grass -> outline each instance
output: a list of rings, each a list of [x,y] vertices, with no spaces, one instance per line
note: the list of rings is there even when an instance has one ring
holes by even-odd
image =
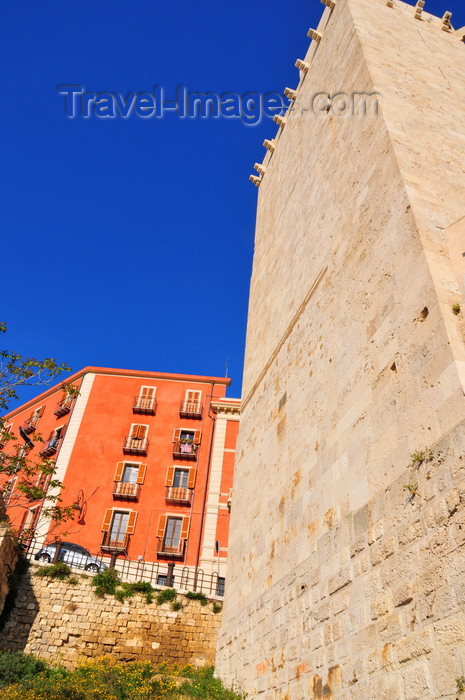
[[[138,661],[119,663],[107,657],[84,663],[71,672],[59,666],[54,666],[21,652],[2,652],[0,656],[0,684],[2,700],[188,700],[192,698],[200,700],[240,700],[245,697],[225,688],[220,680],[214,677],[214,667],[197,669],[191,666],[154,665],[147,661]]]

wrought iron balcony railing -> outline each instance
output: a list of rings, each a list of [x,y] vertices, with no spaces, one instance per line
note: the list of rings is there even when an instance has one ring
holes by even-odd
[[[55,436],[45,442],[44,446],[40,452],[41,456],[47,457],[51,456],[57,452],[62,441],[64,437],[57,437]]]
[[[179,459],[188,459],[195,460],[197,455],[197,450],[198,446],[191,441],[184,441],[175,441],[173,444],[173,456]]]
[[[157,403],[154,397],[150,398],[146,398],[137,396],[139,397],[134,397],[133,405],[132,407],[133,413],[151,415],[156,415]]]
[[[120,535],[115,538],[114,535],[112,538],[111,532],[104,532],[101,545],[101,550],[104,551],[119,553],[126,553],[129,541],[129,535]]]
[[[136,483],[131,483],[123,482],[119,481],[114,483],[113,494],[114,499],[127,500],[133,500],[137,501],[139,497],[140,485]]]
[[[183,559],[184,555],[186,540],[182,538],[179,542],[171,541],[171,542],[167,540],[163,537],[157,537],[157,556],[162,557]]]
[[[58,403],[56,409],[53,414],[60,418],[70,412],[72,405],[74,399],[71,397],[67,397]]]
[[[126,436],[124,440],[123,447],[123,452],[127,454],[137,454],[146,455],[147,453],[149,443],[147,438],[142,438],[130,436]]]
[[[193,402],[183,401],[180,405],[180,416],[190,418],[202,418],[202,406],[200,402]]]
[[[165,497],[166,501],[188,504],[191,502],[191,489],[185,487],[167,486],[166,491]]]
[[[36,428],[39,421],[39,417],[31,419],[30,419],[26,421],[23,423],[22,428],[24,432],[27,436],[28,435],[34,432]]]

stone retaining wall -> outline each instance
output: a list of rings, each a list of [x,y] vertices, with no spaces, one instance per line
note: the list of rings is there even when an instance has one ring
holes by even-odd
[[[8,581],[9,575],[13,572],[17,562],[17,555],[14,544],[14,541],[10,535],[7,527],[3,525],[0,528],[0,615],[3,610],[6,598],[9,591]]]
[[[149,660],[157,664],[161,662],[200,665],[213,664],[217,634],[221,615],[212,611],[212,603],[203,606],[197,601],[178,595],[183,604],[181,611],[172,611],[169,602],[159,606],[155,602],[147,604],[144,597],[137,595],[121,603],[110,595],[100,598],[95,595],[88,579],[78,578],[78,585],[71,585],[65,581],[55,581],[34,576],[36,565],[23,578],[14,609],[0,639],[0,649],[21,650],[70,667],[87,658],[111,655],[120,661]]]

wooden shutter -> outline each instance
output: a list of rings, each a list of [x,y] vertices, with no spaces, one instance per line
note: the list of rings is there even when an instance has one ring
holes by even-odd
[[[166,480],[165,485],[168,486],[172,486],[173,484],[175,471],[175,467],[174,466],[170,466],[167,470]]]
[[[143,484],[145,477],[146,469],[146,465],[144,464],[140,464],[136,481],[137,484]]]
[[[147,426],[143,425],[133,425],[132,430],[131,436],[134,440],[134,438],[144,439],[146,435],[147,430]]]
[[[181,429],[179,428],[174,430],[173,438],[173,442],[178,442],[180,439],[181,433]]]
[[[181,540],[186,539],[187,539],[189,530],[190,516],[184,516],[182,522],[180,537]]]
[[[196,430],[194,434],[194,437],[193,442],[195,445],[199,445],[201,441],[201,432],[200,430]]]
[[[141,390],[141,398],[149,400],[153,398],[155,389],[152,387],[143,387]]]
[[[122,480],[125,462],[118,462],[117,465],[116,470],[114,476],[114,481],[117,482]]]
[[[157,533],[157,537],[162,537],[164,536],[167,518],[167,515],[160,515],[158,525]]]
[[[110,528],[112,517],[113,510],[111,509],[107,509],[105,513],[105,514],[102,525],[102,531],[107,532],[111,529]]]
[[[194,468],[190,468],[192,469],[189,469],[188,482],[187,487],[190,488],[194,488],[195,484],[196,476],[196,471],[198,471]]]
[[[126,533],[128,535],[130,535],[134,533],[137,517],[137,511],[130,511]]]
[[[40,409],[38,416],[40,418],[43,414],[45,410],[45,406],[42,406]]]

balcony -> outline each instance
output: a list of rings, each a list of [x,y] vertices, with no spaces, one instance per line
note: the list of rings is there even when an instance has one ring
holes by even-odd
[[[48,458],[49,457],[57,453],[58,449],[61,444],[63,438],[61,437],[54,436],[44,444],[44,446],[40,452],[41,456]]]
[[[21,426],[25,434],[28,435],[34,432],[37,426],[38,422],[38,418],[34,419],[32,419],[27,421]]]
[[[186,541],[183,539],[178,542],[180,543],[167,543],[164,537],[157,537],[157,556],[160,557],[174,559],[184,559],[184,553]]]
[[[61,417],[69,413],[72,407],[73,399],[68,397],[58,403],[55,411],[54,412],[54,416]]]
[[[123,500],[138,501],[140,489],[140,485],[136,483],[130,483],[118,481],[114,483],[113,494],[113,498],[119,500]]]
[[[167,486],[165,496],[166,501],[173,502],[173,503],[190,504],[191,500],[191,489],[185,487]]]
[[[200,402],[193,402],[183,401],[180,405],[180,417],[199,419],[203,418],[202,417],[202,406]]]
[[[111,532],[105,532],[102,539],[101,548],[102,551],[106,551],[114,553],[126,553],[129,541],[129,535],[120,535],[117,539],[111,538]]]
[[[156,415],[157,403],[155,398],[134,397],[132,409],[134,414]]]
[[[173,444],[173,457],[180,459],[196,460],[197,456],[197,446],[191,441],[184,441],[175,441]]]
[[[128,436],[126,436],[124,440],[123,447],[123,451],[125,454],[129,454],[146,455],[147,453],[149,443],[147,438],[143,438]]]

